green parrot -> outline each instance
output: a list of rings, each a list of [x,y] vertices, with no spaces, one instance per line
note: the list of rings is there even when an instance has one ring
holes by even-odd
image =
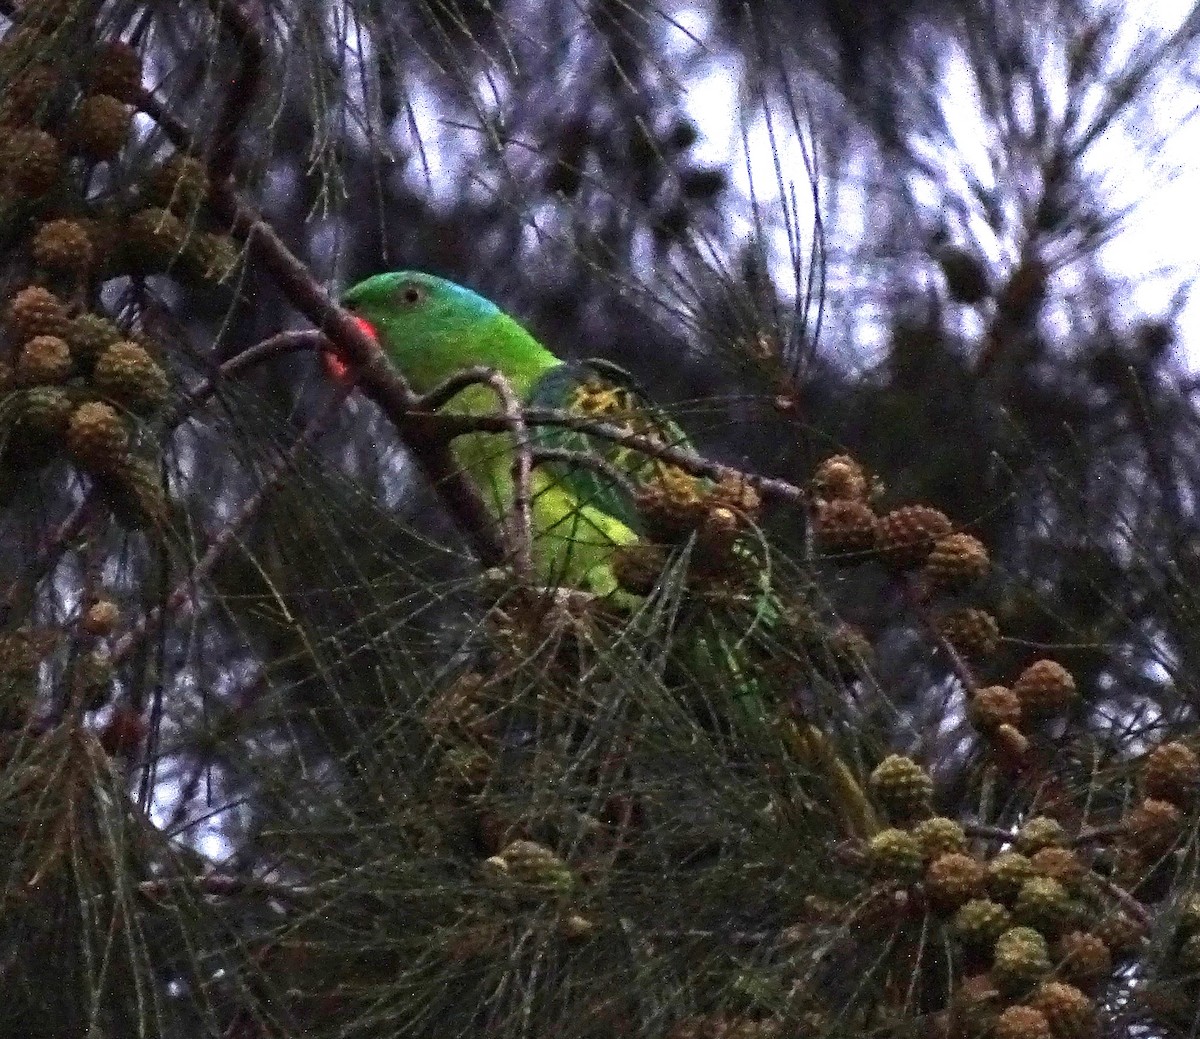
[[[618,423],[660,443],[685,444],[684,434],[645,398],[618,367],[602,362],[565,362],[540,344],[524,327],[490,301],[461,285],[423,272],[403,271],[374,275],[346,291],[341,302],[378,343],[415,392],[424,394],[463,370],[480,365],[504,375],[523,405],[531,408],[573,411]],[[534,568],[545,584],[573,586],[608,595],[618,590],[611,566],[614,550],[637,541],[643,530],[628,488],[587,466],[548,460],[533,467],[531,486]],[[480,433],[458,436],[451,446],[458,466],[476,482],[490,511],[500,520],[510,514],[514,495],[512,468],[515,447],[512,434]],[[566,450],[601,458],[636,485],[652,477],[660,463],[618,445],[566,429],[541,427],[529,431],[533,447]],[[477,383],[462,390],[440,409],[451,414],[494,414],[502,409],[495,389]]]
[[[626,373],[605,361],[564,362],[494,303],[454,282],[420,271],[400,271],[375,275],[349,288],[340,301],[381,348],[415,393],[427,393],[461,371],[478,366],[500,372],[526,408],[563,410],[605,420],[659,444],[690,447],[685,434],[638,390]],[[686,477],[673,466],[607,440],[559,427],[541,426],[530,430],[532,445],[600,458],[624,478],[618,482],[589,466],[558,460],[538,462],[531,473],[533,563],[539,579],[549,585],[574,587],[628,601],[638,599],[619,590],[612,563],[619,547],[635,544],[644,533],[631,490]],[[483,432],[459,435],[451,445],[458,467],[475,481],[496,520],[507,519],[514,503],[513,465],[515,446],[512,434]],[[814,725],[782,719],[782,732],[797,758],[824,773],[851,829],[860,835],[872,832],[876,825],[860,785],[824,735]],[[771,714],[742,661],[741,634],[714,627],[696,637],[695,660],[706,672],[726,674],[742,711],[761,720]],[[503,408],[494,387],[474,383],[453,396],[440,410],[465,415],[495,414]],[[763,567],[756,610],[759,617],[778,617],[778,604]],[[325,365],[336,378],[346,371],[336,355],[328,354]]]

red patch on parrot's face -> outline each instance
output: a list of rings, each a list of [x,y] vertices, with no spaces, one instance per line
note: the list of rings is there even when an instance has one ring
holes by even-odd
[[[337,353],[331,350],[321,352],[322,363],[327,373],[336,381],[343,381],[348,377],[349,365],[340,358]],[[363,334],[374,341],[378,341],[377,333],[369,321],[359,316],[351,316],[353,320]]]

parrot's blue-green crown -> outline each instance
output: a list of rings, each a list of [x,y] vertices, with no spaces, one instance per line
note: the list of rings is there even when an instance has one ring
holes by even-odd
[[[343,306],[355,311],[382,308],[394,308],[402,312],[420,312],[428,318],[451,314],[457,318],[469,317],[486,318],[499,313],[499,308],[488,299],[457,283],[425,272],[408,270],[384,273],[367,278],[346,291],[342,298]]]
[[[561,363],[523,328],[488,299],[452,281],[419,271],[397,271],[372,276],[349,289],[342,297],[343,306],[368,323],[386,355],[417,392],[426,392],[459,371],[476,366],[491,368],[505,375],[519,392],[524,394],[545,371]]]

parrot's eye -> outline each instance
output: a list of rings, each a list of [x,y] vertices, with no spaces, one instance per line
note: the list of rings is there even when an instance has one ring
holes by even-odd
[[[408,306],[413,306],[421,302],[425,296],[420,286],[410,283],[405,285],[400,289],[399,296],[399,301]]]

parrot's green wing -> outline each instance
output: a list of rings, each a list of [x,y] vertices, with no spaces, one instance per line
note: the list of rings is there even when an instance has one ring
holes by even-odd
[[[690,446],[684,431],[643,393],[629,374],[609,361],[591,360],[580,363],[565,363],[546,372],[532,388],[527,405],[532,409],[563,410],[620,427],[662,446]],[[589,505],[619,520],[637,533],[643,532],[630,489],[653,481],[664,464],[640,451],[569,428],[542,425],[530,433],[535,449],[595,458],[610,466],[622,479],[615,479],[596,466],[560,459],[539,463],[582,504]]]

